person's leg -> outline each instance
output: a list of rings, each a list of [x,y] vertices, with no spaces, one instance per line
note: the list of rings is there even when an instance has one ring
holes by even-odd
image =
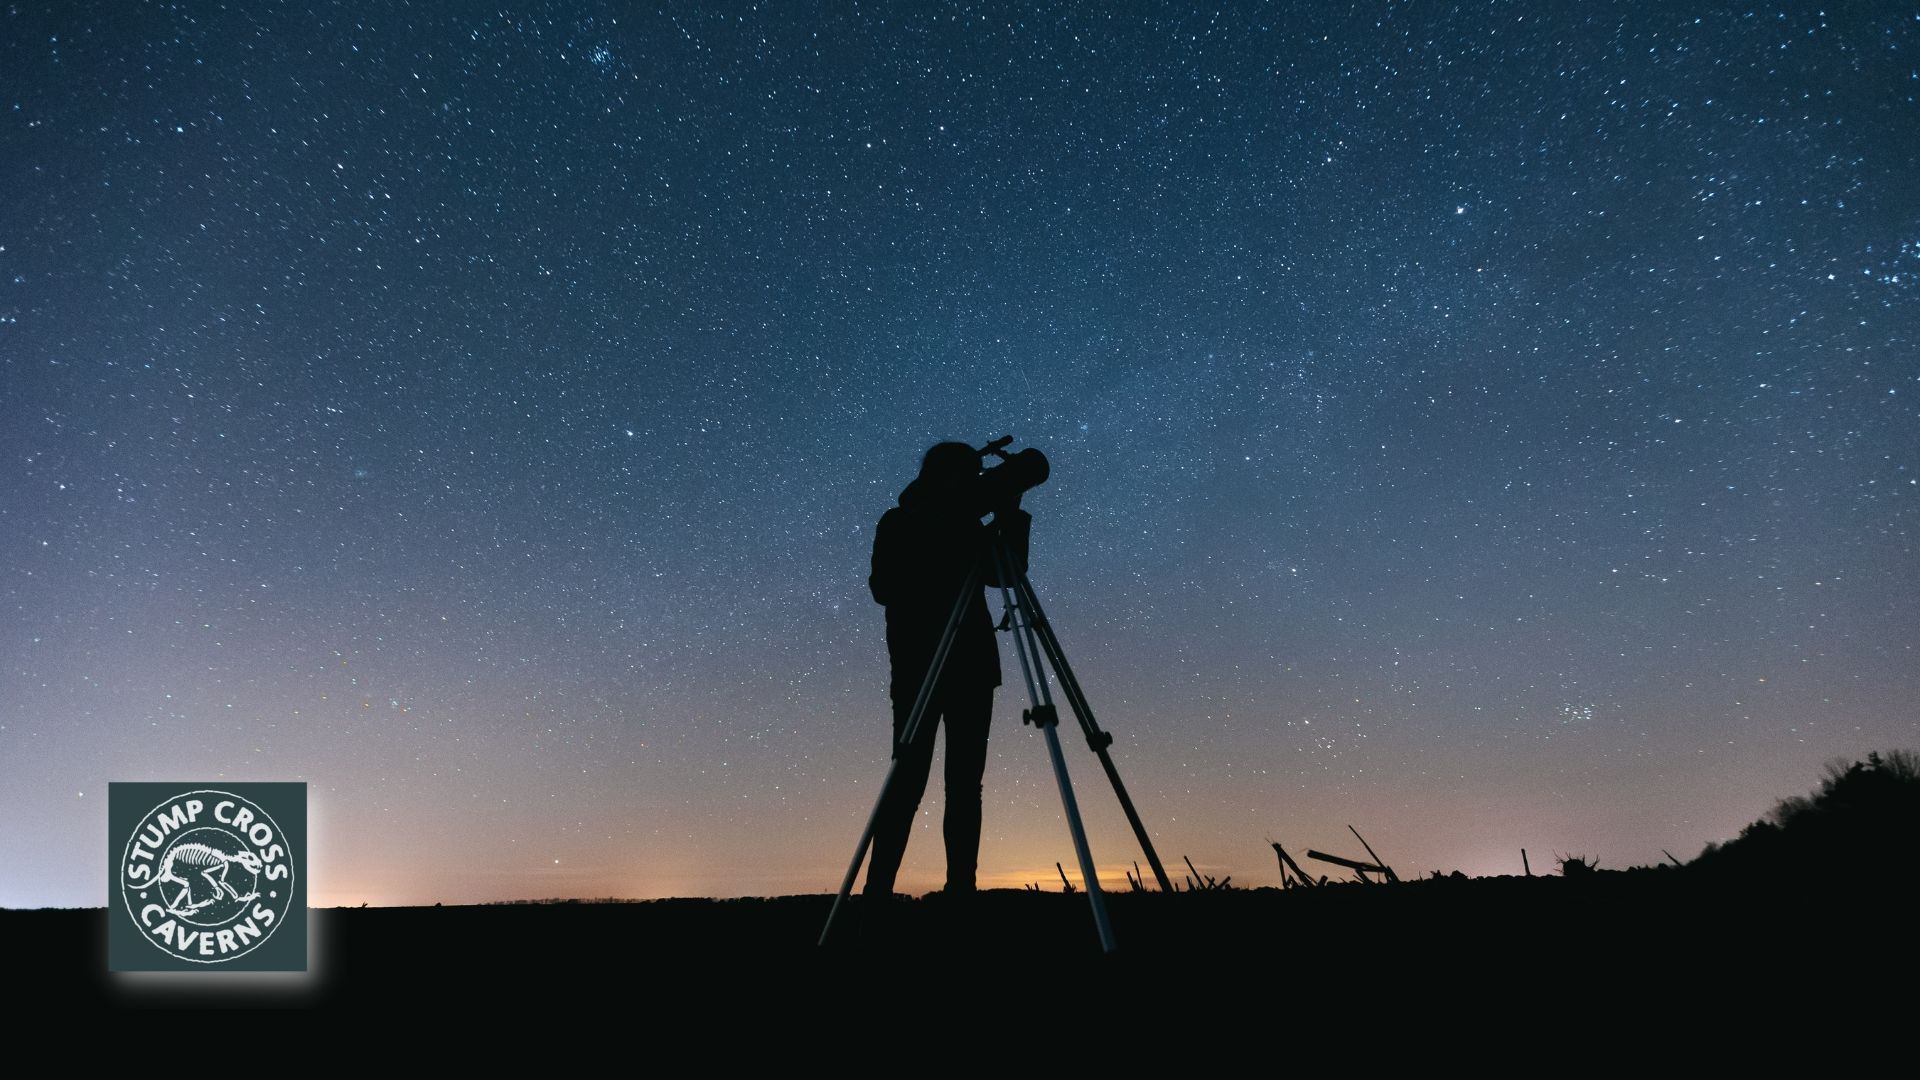
[[[864,896],[891,897],[895,880],[928,779],[934,746],[938,715],[930,703],[913,747],[901,748],[899,740],[910,717],[913,700],[894,702],[894,756],[901,759],[894,770],[892,786],[883,795],[876,821]]]
[[[953,695],[942,720],[946,728],[944,836],[947,855],[946,892],[956,894],[974,892],[981,829],[983,780],[992,707],[993,687],[969,688]]]

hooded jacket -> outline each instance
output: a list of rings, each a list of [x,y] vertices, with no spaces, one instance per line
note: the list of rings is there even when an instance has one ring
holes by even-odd
[[[897,506],[884,513],[875,531],[869,587],[874,600],[885,607],[887,639],[892,671],[890,694],[896,704],[912,704],[929,667],[960,590],[977,561],[983,561],[983,587],[970,600],[940,678],[941,688],[1000,686],[1000,661],[984,587],[1002,585],[989,552],[990,527],[919,478],[900,494]],[[1016,507],[995,512],[1019,572],[1026,570],[1031,516]]]

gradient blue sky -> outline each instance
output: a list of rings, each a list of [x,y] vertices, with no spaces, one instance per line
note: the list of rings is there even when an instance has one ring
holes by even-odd
[[[1614,867],[1690,855],[1815,782],[1826,759],[1916,743],[1916,301],[1920,299],[1920,8],[1601,5],[847,5],[52,5],[0,11],[0,604],[0,906],[103,904],[106,783],[116,780],[303,780],[311,786],[314,904],[813,892],[835,887],[885,769],[889,729],[882,615],[864,589],[872,530],[933,440],[1013,435],[1054,459],[1053,481],[1035,492],[1032,571],[1163,853],[1247,885],[1279,881],[1266,838],[1356,855],[1348,822],[1403,872],[1517,873],[1519,854],[1581,853]],[[1072,855],[1040,741],[1018,723],[1018,683],[1001,690],[988,774],[983,883],[1047,882]],[[1137,854],[1089,755],[1068,739],[1098,861],[1114,881]],[[937,781],[900,887],[941,883]]]

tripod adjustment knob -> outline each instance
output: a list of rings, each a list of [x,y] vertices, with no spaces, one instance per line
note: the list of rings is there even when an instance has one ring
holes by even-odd
[[[1057,712],[1054,706],[1049,704],[1037,706],[1022,711],[1023,724],[1033,724],[1037,729],[1057,725]]]

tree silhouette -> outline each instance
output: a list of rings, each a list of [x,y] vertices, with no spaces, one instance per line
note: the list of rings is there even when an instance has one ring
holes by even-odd
[[[1801,878],[1910,883],[1920,876],[1907,853],[1920,825],[1920,754],[1907,750],[1870,753],[1864,761],[1830,761],[1818,790],[1807,796],[1791,796],[1778,800],[1763,818],[1745,827],[1737,839],[1707,848],[1691,865],[1711,873],[1743,875],[1786,872]]]

